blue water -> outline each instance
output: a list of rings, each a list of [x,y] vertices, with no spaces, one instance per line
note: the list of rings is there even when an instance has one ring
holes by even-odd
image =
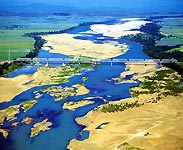
[[[82,141],[89,138],[89,136],[90,132],[87,130],[82,130],[84,131],[80,132],[79,137],[78,135],[76,139],[80,141]]]
[[[97,127],[95,128],[98,129],[102,129],[102,126],[110,124],[108,123],[110,122],[105,122],[103,123]]]
[[[38,71],[36,70],[40,67],[39,66],[35,66],[35,62],[33,62],[29,64],[21,68],[20,68],[17,70],[8,74],[7,77],[7,78],[11,78],[24,74],[34,74],[34,73]],[[39,55],[38,54],[37,59],[41,60],[38,62],[40,62],[40,66],[42,66],[47,65],[45,64],[50,61],[44,61],[44,58],[48,59],[49,58],[62,58],[64,59],[69,57],[67,56],[62,54],[52,53],[48,52],[50,51],[40,50]],[[62,62],[58,61],[51,61],[53,62],[49,63],[50,65],[50,67],[54,67],[62,64]]]
[[[8,108],[6,107],[19,104],[25,101],[34,99],[39,102],[31,109],[25,113],[21,109],[16,119],[10,122],[9,123],[6,119],[2,127],[11,131],[7,140],[0,136],[0,140],[3,144],[1,145],[1,150],[41,150],[45,149],[56,150],[66,150],[70,140],[75,138],[79,140],[86,140],[89,136],[89,131],[83,129],[86,127],[76,123],[75,118],[80,117],[86,115],[90,111],[104,103],[111,101],[116,101],[125,98],[130,97],[129,88],[140,83],[140,80],[136,83],[128,83],[116,84],[112,81],[110,81],[112,78],[119,77],[121,72],[125,70],[125,63],[114,63],[112,66],[105,63],[101,63],[101,68],[93,68],[93,71],[85,72],[81,75],[74,76],[69,79],[69,82],[62,84],[53,84],[56,86],[71,86],[75,84],[82,83],[82,77],[84,76],[88,77],[88,80],[84,81],[86,87],[90,90],[89,94],[78,96],[71,96],[61,101],[55,102],[53,97],[46,93],[40,98],[36,99],[34,92],[53,85],[48,85],[36,87],[30,89],[14,97],[12,101],[5,103],[0,103],[0,109]],[[115,41],[119,43],[127,43],[129,46],[129,50],[124,54],[113,58],[122,59],[148,59],[149,57],[142,52],[142,46],[138,44],[126,40],[120,39]],[[42,121],[47,118],[53,123],[50,131],[42,132],[37,136],[33,138],[28,137],[30,136],[31,127],[36,123]],[[64,103],[70,101],[75,101],[77,102],[90,97],[96,97],[91,99],[89,99],[95,103],[78,108],[74,111],[67,110],[62,108]],[[59,54],[53,54],[49,52],[41,50],[38,58],[66,58],[67,56]],[[11,123],[16,122],[21,122],[24,117],[30,117],[34,120],[28,125],[21,123],[16,127],[11,127]],[[7,77],[13,77],[22,74],[28,74],[27,68],[24,67],[11,74]],[[86,31],[90,28],[88,26],[77,28],[70,32],[75,33]],[[102,37],[102,35],[92,35],[91,41],[96,41],[97,37]],[[60,65],[54,62],[49,63],[53,66]],[[104,39],[109,40],[114,40],[110,37],[103,37]],[[132,74],[126,77],[131,78]],[[32,74],[37,70],[33,70]],[[83,34],[84,38],[87,36]],[[42,62],[43,65],[46,62]],[[96,98],[101,96],[102,98]],[[102,99],[103,97],[106,101]]]

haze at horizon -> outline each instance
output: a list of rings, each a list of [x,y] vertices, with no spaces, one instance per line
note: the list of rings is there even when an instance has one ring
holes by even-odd
[[[98,11],[108,11],[117,12],[121,10],[131,11],[138,12],[164,12],[183,12],[183,1],[181,0],[160,0],[162,1],[156,0],[114,0],[116,1],[108,0],[68,0],[51,0],[53,1],[37,0],[0,0],[1,4],[0,10],[8,6],[14,7],[12,6],[26,5],[39,4],[37,3],[44,5],[61,6],[73,8],[77,9],[77,11],[79,10]]]

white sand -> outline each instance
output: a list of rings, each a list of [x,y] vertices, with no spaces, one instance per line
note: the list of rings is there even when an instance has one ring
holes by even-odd
[[[116,38],[130,34],[137,34],[141,32],[139,31],[131,31],[129,30],[136,29],[140,29],[141,26],[151,22],[140,20],[135,19],[131,18],[132,19],[127,18],[129,19],[124,19],[123,21],[127,20],[130,22],[121,23],[113,25],[99,24],[91,25],[91,27],[90,27],[93,32],[103,34],[105,36],[110,36]]]

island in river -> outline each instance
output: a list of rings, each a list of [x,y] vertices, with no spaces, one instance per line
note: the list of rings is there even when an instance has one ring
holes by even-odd
[[[61,57],[58,53],[66,55],[72,58],[77,58],[81,59],[86,58],[90,60],[89,63],[78,63],[60,62],[56,64],[52,62],[44,63],[40,62],[36,71],[29,75],[19,70],[14,72],[14,76],[6,78],[0,78],[1,93],[0,94],[2,116],[1,117],[1,127],[0,131],[3,135],[1,144],[4,149],[15,149],[19,150],[24,149],[28,150],[33,148],[37,150],[46,148],[63,149],[69,148],[75,150],[81,149],[86,150],[91,149],[95,150],[108,149],[169,149],[181,149],[182,145],[181,125],[182,121],[182,93],[183,85],[181,81],[181,76],[174,71],[170,69],[160,66],[155,62],[148,64],[143,62],[138,64],[119,62],[101,62],[98,66],[95,62],[99,59],[101,60],[109,58],[116,59],[151,59],[143,53],[141,45],[125,40],[119,37],[131,34],[135,35],[144,33],[140,31],[141,26],[152,23],[144,18],[127,18],[114,20],[108,24],[94,24],[81,26],[65,33],[54,35],[44,35],[41,37],[47,41],[37,58],[53,57],[52,55],[57,58]],[[26,70],[33,69],[35,64],[20,68]],[[85,130],[89,135],[85,137]],[[45,139],[49,136],[49,141]]]

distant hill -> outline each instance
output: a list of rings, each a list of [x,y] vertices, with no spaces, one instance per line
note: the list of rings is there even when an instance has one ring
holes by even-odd
[[[67,12],[71,13],[79,11],[80,10],[76,10],[78,9],[76,8],[65,6],[55,6],[39,3],[34,3],[36,4],[25,5],[27,6],[21,5],[14,5],[2,6],[1,4],[0,9],[0,11],[3,11],[11,13],[69,13]]]
[[[39,3],[32,3],[34,4],[24,5],[11,4],[7,5],[0,5],[0,12],[5,12],[11,14],[44,14],[42,13],[50,14],[61,15],[65,15],[73,13],[84,13],[103,14],[121,14],[126,13],[130,14],[139,13],[169,13],[169,12],[168,8],[154,9],[150,8],[152,7],[138,8],[128,8],[119,6],[113,7],[107,6],[109,7],[90,7],[88,6],[87,8],[83,7],[75,6],[71,7],[62,5],[54,5]],[[176,10],[170,10],[170,13],[183,13],[183,9],[178,9]]]
[[[5,11],[1,11],[0,9],[0,16],[12,16],[13,14],[9,12]]]

